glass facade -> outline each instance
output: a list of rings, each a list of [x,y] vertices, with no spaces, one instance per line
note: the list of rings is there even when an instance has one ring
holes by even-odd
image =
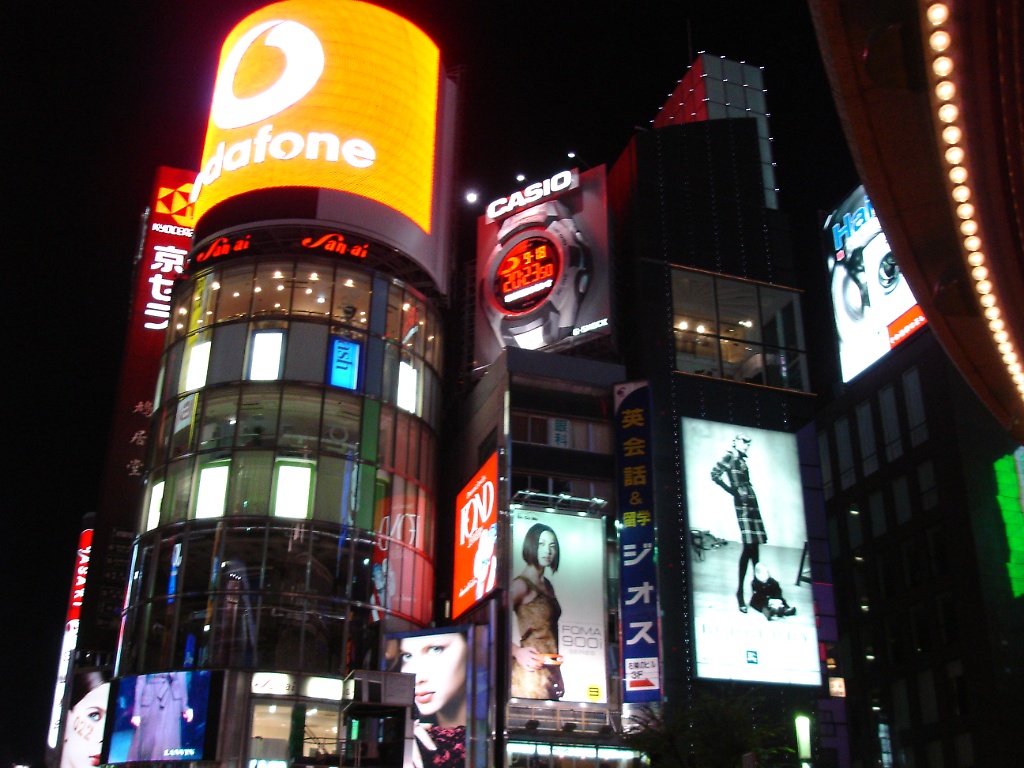
[[[236,260],[198,272],[175,288],[150,441],[146,499],[141,514],[118,674],[173,668],[257,668],[337,675],[375,663],[378,621],[398,630],[428,623],[433,599],[433,543],[441,336],[438,312],[420,293],[387,275],[352,264],[307,257]]]
[[[673,307],[673,328],[676,352],[676,369],[684,372],[801,391],[808,391],[807,363],[798,291],[745,280],[733,279],[694,270],[672,267],[671,272]]]

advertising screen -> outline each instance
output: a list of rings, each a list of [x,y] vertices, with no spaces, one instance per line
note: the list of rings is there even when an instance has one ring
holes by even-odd
[[[819,685],[821,681],[811,585],[800,578],[801,560],[807,537],[796,435],[684,417],[682,429],[685,484],[692,549],[691,568],[697,673],[700,677],[743,681]]]
[[[512,518],[512,548],[509,601],[513,614],[511,618],[511,671],[510,694],[513,698],[603,703],[607,701],[607,687],[604,586],[604,520],[544,512],[519,510]]]
[[[476,365],[490,365],[505,347],[536,349],[568,346],[608,334],[610,309],[605,171],[604,166],[582,173],[569,169],[488,204],[486,214],[479,219],[477,246],[477,305],[475,346]]]
[[[284,187],[309,187],[343,191],[381,203],[411,220],[426,234],[432,231],[436,126],[441,71],[438,47],[420,30],[394,13],[364,2],[291,0],[267,6],[245,18],[227,37],[220,58],[200,171],[191,195],[197,220],[218,203],[246,191]]]
[[[462,627],[451,627],[421,632],[386,635],[385,659],[388,670],[414,675],[415,739],[407,743],[403,767],[442,765],[446,768],[463,768],[466,764],[466,738],[468,714],[477,710],[473,702],[481,696],[486,697],[487,685],[476,685],[473,676],[478,665],[474,664],[470,629]]]
[[[926,320],[896,262],[871,203],[863,187],[859,187],[826,221],[824,234],[830,277],[835,320],[839,341],[840,359],[843,381],[849,381],[926,324]]]
[[[498,468],[498,454],[494,453],[462,490],[456,499],[456,532],[452,615],[456,618],[492,591],[495,585],[497,570],[498,519],[497,510]]]
[[[117,681],[113,702],[107,763],[116,764],[143,761],[190,761],[212,759],[214,755],[218,715],[219,687],[210,671],[175,671],[123,678]]]

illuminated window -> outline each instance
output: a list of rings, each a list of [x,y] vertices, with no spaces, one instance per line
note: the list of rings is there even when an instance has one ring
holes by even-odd
[[[148,531],[156,528],[159,524],[161,508],[164,492],[165,485],[164,481],[160,481],[153,484],[150,494],[145,530]]]
[[[409,362],[401,361],[399,367],[398,385],[396,402],[397,406],[411,413],[417,413],[418,387],[418,371]]]
[[[684,372],[788,389],[806,391],[808,387],[803,332],[797,291],[678,268],[672,269],[673,322],[676,350],[676,368]]]
[[[275,473],[274,507],[273,516],[297,519],[304,519],[308,517],[310,504],[310,496],[312,485],[312,464],[307,462],[298,462],[278,461]]]
[[[224,461],[209,465],[200,469],[198,488],[196,492],[195,511],[195,519],[222,517],[224,513],[230,466],[229,461]]]
[[[284,332],[279,330],[261,330],[252,332],[248,376],[248,380],[265,381],[276,380],[280,378],[283,355],[284,337]]]
[[[206,382],[210,356],[211,341],[200,341],[186,346],[185,359],[183,366],[182,391],[196,390],[204,386]]]

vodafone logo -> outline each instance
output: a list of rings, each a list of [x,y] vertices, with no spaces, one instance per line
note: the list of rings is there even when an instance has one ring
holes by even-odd
[[[238,128],[265,120],[301,100],[318,81],[324,70],[325,56],[319,38],[307,27],[295,21],[273,20],[256,25],[236,42],[222,65],[214,92],[211,110],[211,121],[222,129]],[[234,93],[235,79],[243,57],[260,36],[268,30],[263,45],[280,49],[285,55],[286,63],[284,71],[275,83],[261,93],[245,98],[237,98]]]
[[[225,132],[263,122],[254,136],[230,145],[221,141],[196,178],[189,200],[195,204],[203,187],[211,185],[226,172],[239,171],[252,163],[261,164],[271,160],[285,161],[300,157],[313,161],[336,162],[340,159],[356,170],[370,168],[376,159],[376,149],[363,139],[351,139],[343,143],[337,135],[324,131],[309,131],[306,135],[288,130],[275,134],[273,125],[264,121],[297,104],[314,88],[324,71],[326,59],[320,39],[307,27],[295,21],[273,20],[257,24],[241,36],[222,60],[216,83],[210,117],[211,123]],[[276,81],[260,93],[246,98],[236,97],[234,90],[241,63],[247,52],[266,31],[264,45],[280,49],[285,55],[285,68]]]
[[[198,176],[189,196],[197,223],[222,201],[258,190],[308,188],[345,192],[382,204],[405,216],[429,235],[434,214],[436,148],[441,87],[445,87],[438,48],[421,30],[391,11],[357,0],[282,0],[250,14],[230,31],[221,49]]]

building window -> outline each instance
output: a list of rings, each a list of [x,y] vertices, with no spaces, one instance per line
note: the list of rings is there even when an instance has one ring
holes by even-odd
[[[162,480],[152,484],[147,511],[147,516],[144,531],[148,531],[155,528],[159,525],[161,509],[164,494],[165,482]]]
[[[888,385],[879,390],[879,401],[882,419],[883,434],[887,461],[892,461],[902,456],[903,452],[902,441],[894,391],[892,385]]]
[[[850,544],[850,549],[855,550],[863,545],[863,532],[860,511],[857,505],[851,505],[848,517],[848,528]]]
[[[561,417],[552,417],[521,412],[513,412],[511,416],[511,436],[513,441],[604,454],[612,453],[611,430],[609,424],[581,419],[572,419]]]
[[[924,510],[929,510],[935,507],[938,503],[938,492],[935,475],[934,466],[931,461],[926,461],[919,465],[917,469],[918,480],[920,492],[921,503]]]
[[[185,358],[182,368],[182,380],[180,391],[190,391],[198,389],[205,385],[209,366],[211,346],[211,341],[201,339],[197,336],[192,338],[191,343],[186,342]]]
[[[313,473],[313,462],[288,461],[277,461],[274,480],[274,516],[295,519],[306,519],[309,515]]]
[[[923,398],[918,368],[914,367],[903,374],[903,385],[910,435],[911,445],[916,446],[924,442],[928,436],[928,432]]]
[[[869,495],[868,500],[868,506],[871,519],[872,536],[877,537],[885,533],[887,529],[886,513],[883,495],[880,491],[876,490]]]
[[[831,453],[828,441],[828,434],[823,431],[818,433],[818,443],[823,489],[823,495],[826,500],[831,499],[834,493],[834,487],[832,473]]]
[[[199,519],[221,517],[224,513],[230,467],[230,460],[221,460],[202,467],[199,472],[198,487],[196,493],[194,518]]]
[[[836,443],[840,477],[840,487],[847,490],[854,484],[856,477],[854,466],[852,444],[849,423],[847,417],[842,417],[835,422]]]
[[[868,476],[878,469],[878,461],[871,403],[867,401],[858,405],[856,409],[857,428],[859,440],[859,445],[863,474]]]
[[[672,268],[673,332],[675,336],[676,368],[680,371],[788,389],[807,391],[806,357],[798,293],[791,290],[679,268]]]
[[[252,331],[247,379],[257,381],[272,381],[280,378],[284,346],[284,332],[280,330],[259,330]]]
[[[900,476],[893,480],[893,493],[897,524],[901,524],[909,521],[911,517],[911,502],[908,484],[906,476]]]

